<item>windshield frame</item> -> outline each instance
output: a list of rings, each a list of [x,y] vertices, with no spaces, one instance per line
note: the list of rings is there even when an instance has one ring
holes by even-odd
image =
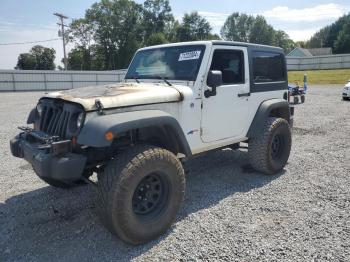
[[[193,82],[197,81],[198,75],[201,68],[204,56],[206,52],[207,47],[206,45],[202,43],[197,43],[199,44],[191,44],[175,45],[163,46],[159,46],[152,48],[147,48],[138,50],[135,54],[130,64],[124,79],[127,80],[137,79],[138,80],[158,80],[163,78],[167,80],[174,81],[193,81]],[[170,49],[174,48],[178,48],[180,47],[194,49],[198,48],[201,52],[201,53],[198,59],[196,59],[198,63],[197,69],[194,73],[192,78],[186,77],[188,78],[170,78],[160,73],[157,75],[137,75],[135,74],[136,70],[136,67],[134,72],[130,72],[136,60],[138,55],[143,52],[148,52],[153,51]],[[194,52],[192,51],[183,51],[186,52]]]

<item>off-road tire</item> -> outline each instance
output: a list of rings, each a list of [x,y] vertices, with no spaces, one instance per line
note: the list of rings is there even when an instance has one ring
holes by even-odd
[[[294,104],[298,104],[299,102],[299,98],[296,96],[294,96],[293,102]]]
[[[283,169],[287,162],[290,154],[292,138],[291,140],[291,130],[289,124],[285,119],[279,118],[270,117],[266,122],[263,129],[259,135],[250,139],[248,146],[248,152],[249,160],[254,169],[258,171],[268,175],[272,175],[278,173]],[[276,152],[276,141],[279,141],[280,146]]]
[[[302,95],[301,98],[301,103],[305,103],[305,95]]]
[[[171,225],[175,219],[184,198],[185,188],[185,175],[181,163],[174,154],[167,150],[157,147],[149,145],[139,145],[128,149],[109,162],[98,176],[98,213],[104,225],[113,233],[126,242],[135,245],[142,244],[158,237],[165,232]],[[133,201],[142,201],[135,199],[135,195],[140,193],[140,185],[153,175],[159,178],[164,188],[167,189],[167,193],[162,195],[159,193],[161,197],[158,204],[154,204],[154,209],[144,215],[136,212],[138,205]]]

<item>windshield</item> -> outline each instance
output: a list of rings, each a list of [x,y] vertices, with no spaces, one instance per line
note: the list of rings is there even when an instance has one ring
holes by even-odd
[[[170,80],[176,80],[195,81],[201,64],[205,49],[205,45],[190,45],[186,46],[181,46],[149,49],[138,52],[135,56],[124,79],[157,79],[162,78]]]

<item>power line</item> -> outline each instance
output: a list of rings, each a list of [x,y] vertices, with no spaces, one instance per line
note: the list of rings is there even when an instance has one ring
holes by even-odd
[[[40,40],[36,41],[22,42],[6,43],[0,43],[1,46],[14,45],[18,45],[31,44],[38,43],[47,42],[61,40],[61,38],[53,38],[55,39]]]

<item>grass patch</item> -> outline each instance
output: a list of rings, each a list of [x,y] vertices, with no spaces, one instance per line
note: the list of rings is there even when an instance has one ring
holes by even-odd
[[[303,80],[305,72],[308,76],[308,84],[312,85],[313,84],[343,84],[347,83],[350,78],[350,69],[340,69],[338,70],[323,70],[301,71],[289,71],[288,73],[288,77],[289,83],[294,83],[295,81],[299,81],[299,84],[303,85]]]

